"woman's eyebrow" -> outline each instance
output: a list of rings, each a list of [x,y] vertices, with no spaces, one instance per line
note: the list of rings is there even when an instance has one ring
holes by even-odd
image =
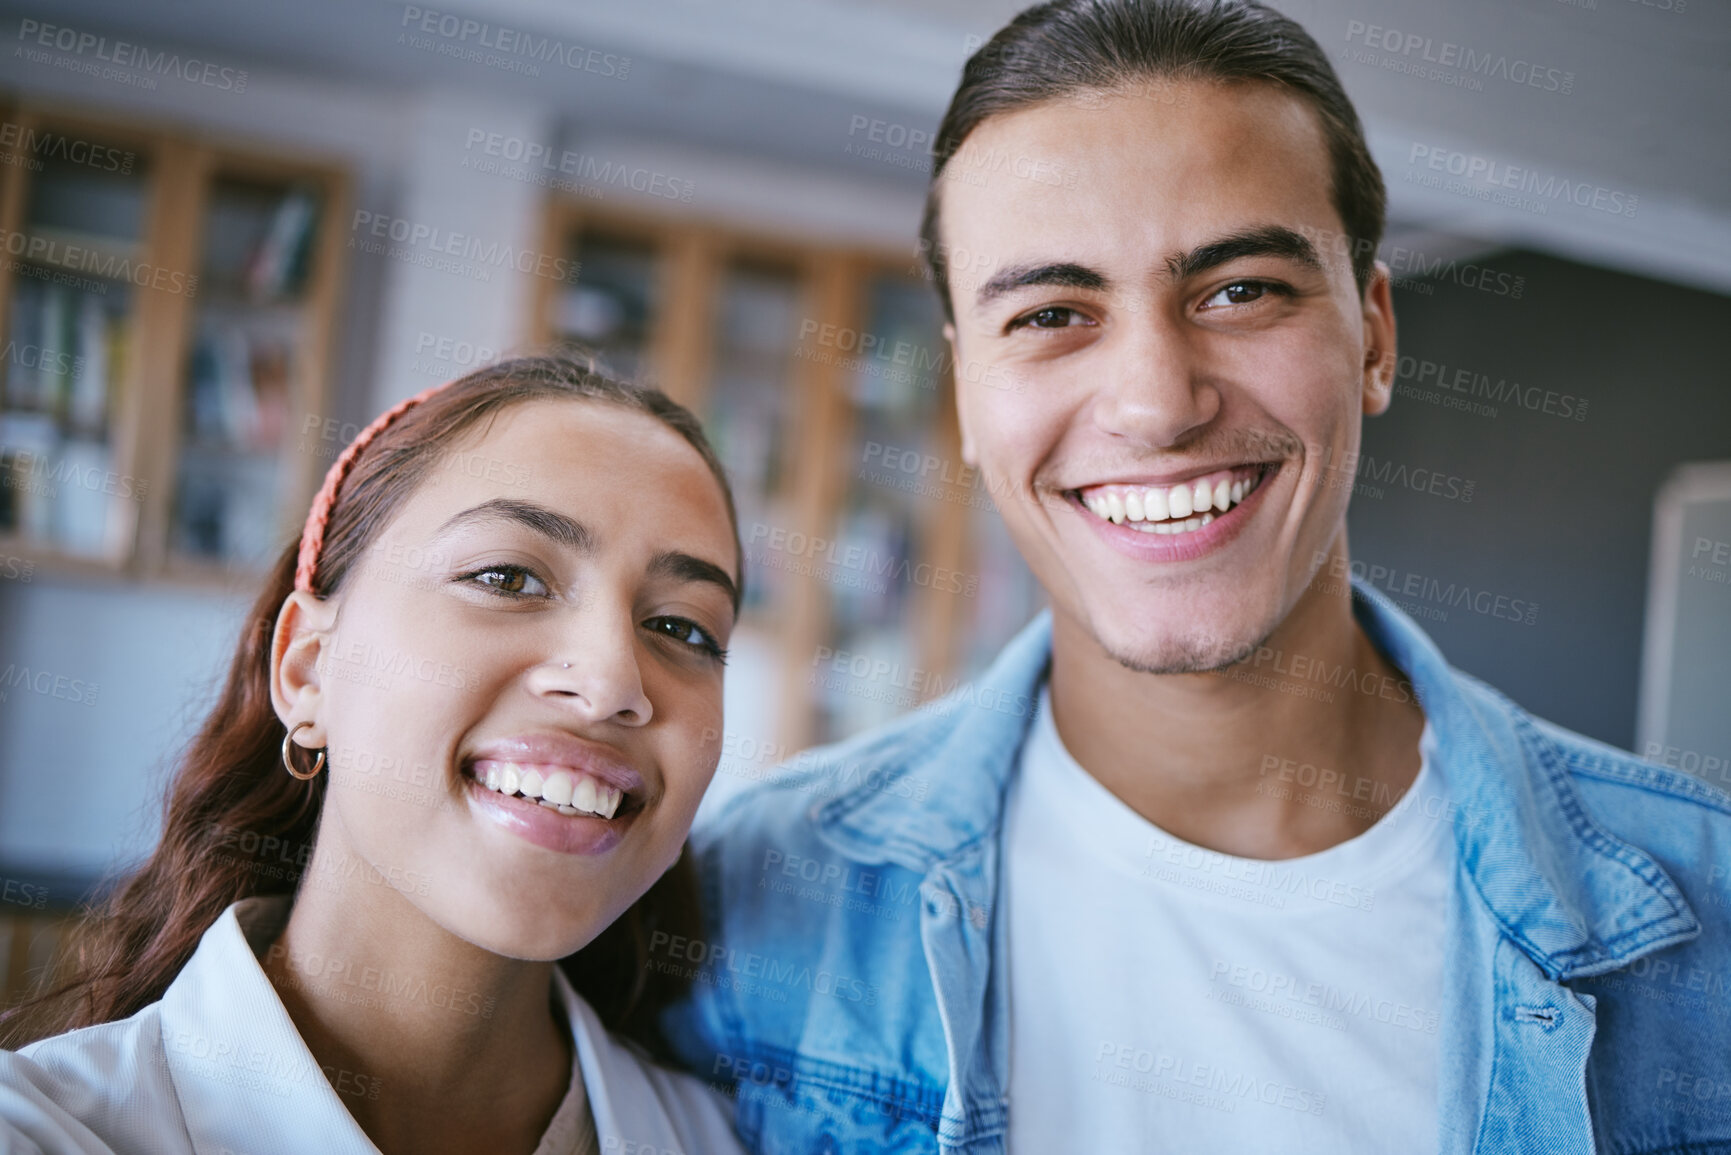
[[[519,524],[570,550],[586,555],[594,554],[596,546],[594,535],[583,523],[535,502],[509,498],[494,498],[456,514],[446,521],[433,536],[436,541],[466,525],[478,522],[503,520]]]
[[[719,587],[726,593],[737,614],[740,600],[737,586],[725,570],[711,562],[680,551],[663,551],[652,558],[647,573],[652,577],[664,577],[681,581],[710,583]]]

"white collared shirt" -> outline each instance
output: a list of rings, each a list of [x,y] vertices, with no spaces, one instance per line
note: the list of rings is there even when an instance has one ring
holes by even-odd
[[[234,903],[203,936],[195,953],[158,1001],[128,1018],[41,1040],[15,1053],[0,1051],[0,1152],[52,1155],[271,1155],[278,1152],[377,1153],[340,1096],[373,1093],[366,1076],[323,1072],[301,1038],[257,959],[286,915],[287,898],[253,898]],[[577,1052],[573,1084],[533,1155],[573,1155],[584,1136],[585,1099],[603,1152],[642,1152],[646,1155],[731,1155],[742,1151],[728,1123],[732,1112],[725,1098],[694,1078],[662,1069],[611,1037],[557,966],[553,971]]]

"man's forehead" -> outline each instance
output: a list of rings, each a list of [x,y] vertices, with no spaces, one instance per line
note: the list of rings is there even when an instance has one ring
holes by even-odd
[[[1259,177],[1282,186],[1329,183],[1331,160],[1326,136],[1317,113],[1302,99],[1267,84],[1192,84],[1197,93],[1178,108],[1154,95],[1131,91],[1099,101],[1054,100],[989,117],[970,133],[943,173],[945,201],[981,199],[976,194],[1059,201],[1074,193],[1082,199],[1114,179],[1136,178],[1159,186],[1202,177],[1226,180]]]
[[[1134,249],[1139,262],[1168,258],[1246,231],[1278,225],[1308,238],[1320,253],[1332,249],[1327,239],[1340,228],[1333,201],[1330,154],[1317,116],[1302,100],[1266,85],[1193,84],[1189,101],[1201,101],[1207,113],[1180,117],[1158,93],[1129,92],[1099,101],[1054,101],[990,118],[969,135],[978,155],[997,161],[985,180],[965,170],[944,174],[939,230],[956,289],[980,288],[997,271],[1055,260],[1086,258],[1091,267]]]

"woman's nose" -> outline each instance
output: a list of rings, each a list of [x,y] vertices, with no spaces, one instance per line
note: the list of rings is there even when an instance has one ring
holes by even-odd
[[[570,626],[563,630],[554,654],[531,671],[529,683],[533,693],[560,701],[561,705],[580,714],[585,722],[615,721],[637,727],[649,723],[653,710],[642,683],[638,661],[637,626],[627,618],[594,610],[576,614]]]

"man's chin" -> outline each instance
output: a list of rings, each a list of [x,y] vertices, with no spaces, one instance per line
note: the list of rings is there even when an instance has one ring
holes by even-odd
[[[1106,654],[1120,665],[1134,672],[1152,674],[1184,674],[1216,672],[1243,661],[1268,639],[1270,629],[1245,626],[1237,630],[1223,630],[1217,634],[1200,633],[1194,630],[1165,632],[1156,636],[1138,635],[1127,631],[1116,635],[1097,634],[1096,639]]]

